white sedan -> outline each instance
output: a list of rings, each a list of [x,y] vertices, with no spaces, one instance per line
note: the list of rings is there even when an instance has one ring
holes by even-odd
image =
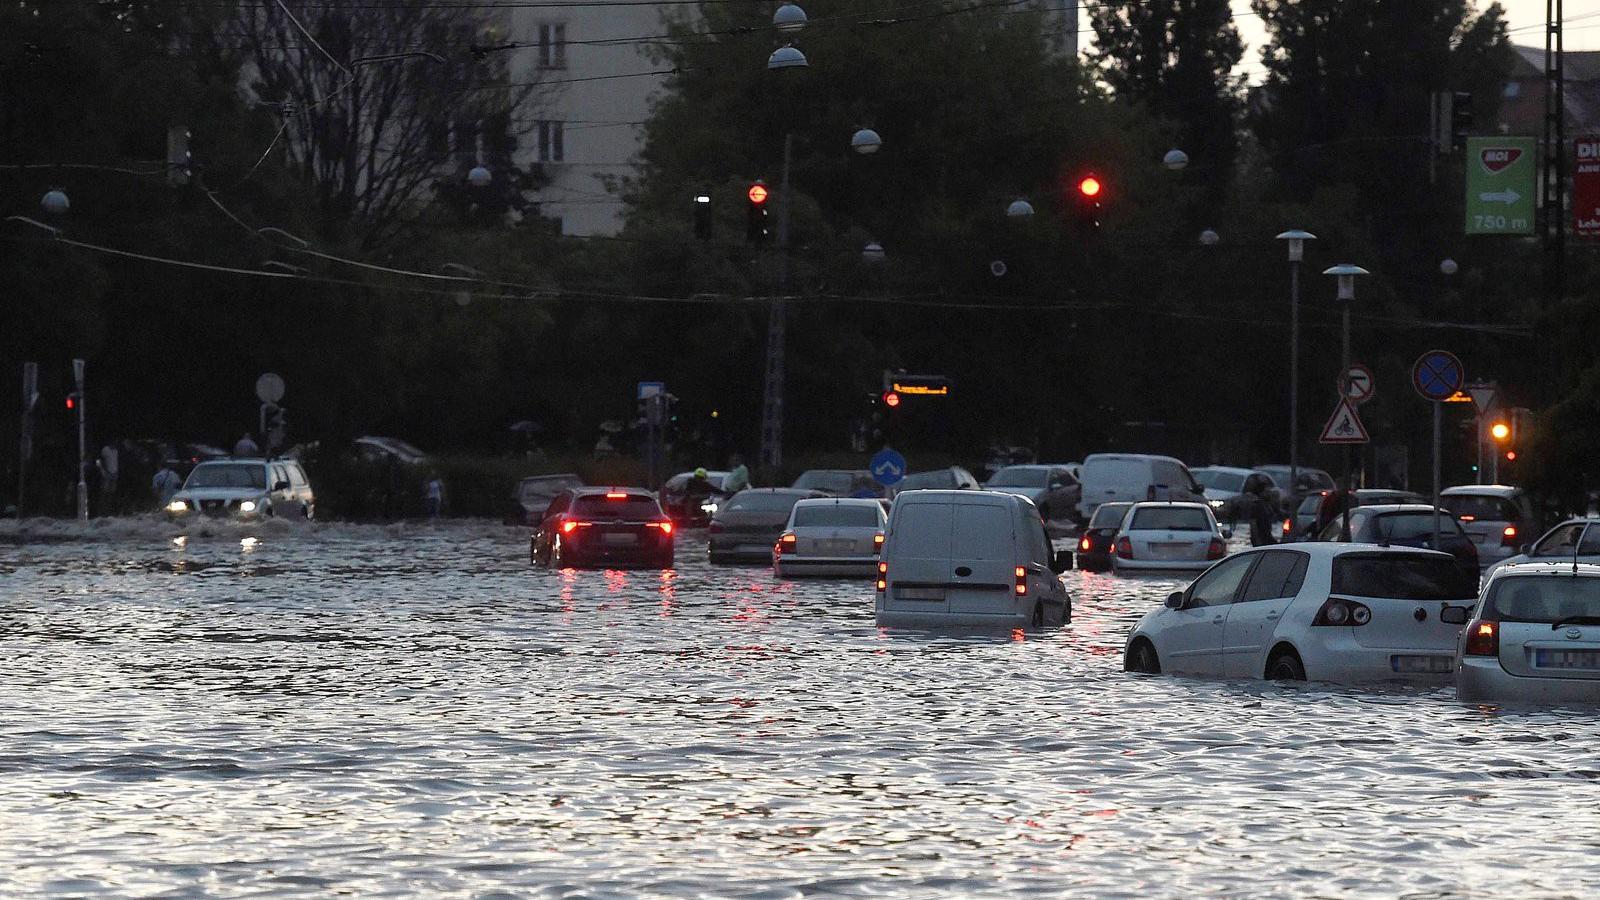
[[[1113,567],[1118,573],[1133,572],[1187,570],[1201,571],[1226,554],[1225,540],[1232,534],[1220,528],[1214,515],[1206,504],[1190,502],[1140,502],[1132,505],[1124,515],[1113,548]]]
[[[1436,551],[1333,543],[1303,543],[1285,547],[1263,547],[1241,552],[1211,567],[1184,591],[1171,594],[1163,606],[1143,616],[1131,634],[1125,648],[1125,670],[1146,673],[1182,673],[1212,676],[1343,682],[1397,680],[1448,681],[1454,670],[1454,659],[1464,611],[1476,601],[1476,587],[1463,577],[1451,556]]]
[[[829,498],[800,500],[794,506],[787,524],[773,549],[774,573],[781,577],[804,575],[850,575],[869,576],[875,573],[884,538],[887,519],[883,506],[876,499]]]

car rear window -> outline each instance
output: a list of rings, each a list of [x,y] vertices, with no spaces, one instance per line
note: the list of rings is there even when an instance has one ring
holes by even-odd
[[[802,497],[798,495],[745,491],[734,496],[723,509],[730,511],[761,512],[789,512]]]
[[[1600,577],[1575,577],[1569,574],[1539,574],[1507,577],[1496,580],[1485,599],[1484,617],[1503,621],[1552,623],[1565,619],[1590,616],[1600,622]]]
[[[905,476],[897,486],[901,490],[952,488],[957,486],[957,481],[954,473],[949,470],[930,471]]]
[[[1118,525],[1131,505],[1126,503],[1106,503],[1097,507],[1088,526],[1092,528],[1108,528]]]
[[[1237,473],[1211,472],[1209,481],[1196,472],[1196,477],[1203,486],[1210,487],[1218,490],[1234,492],[1242,492],[1245,476]]]
[[[1441,504],[1464,520],[1470,519],[1492,521],[1518,521],[1520,516],[1514,504],[1504,498],[1480,495],[1452,495],[1441,499]]]
[[[265,467],[257,464],[202,464],[192,471],[184,488],[244,488],[265,489]]]
[[[837,505],[831,504],[819,505],[797,506],[794,511],[793,520],[793,527],[875,527],[878,523],[878,511],[874,508],[859,504]]]
[[[835,493],[848,493],[852,487],[852,474],[847,472],[820,472],[813,471],[804,473],[793,483],[793,488],[825,491]]]
[[[573,515],[585,518],[603,519],[607,518],[636,520],[660,518],[662,514],[656,500],[647,496],[629,494],[626,498],[612,498],[604,496],[590,495],[577,498],[573,507]]]
[[[1035,469],[1016,467],[1008,467],[998,471],[988,483],[989,487],[1045,487],[1048,481],[1049,471],[1045,469]]]
[[[1393,554],[1342,554],[1332,562],[1332,593],[1344,596],[1409,600],[1458,600],[1476,598],[1476,585],[1459,571],[1454,559],[1445,556]]]
[[[1146,507],[1135,511],[1128,530],[1211,531],[1211,524],[1203,510],[1185,507]]]
[[[1374,524],[1376,535],[1380,540],[1399,541],[1416,540],[1433,537],[1436,518],[1439,532],[1443,534],[1461,535],[1462,531],[1455,519],[1448,513],[1443,513],[1436,516],[1428,511],[1414,513],[1395,513],[1378,516]]]

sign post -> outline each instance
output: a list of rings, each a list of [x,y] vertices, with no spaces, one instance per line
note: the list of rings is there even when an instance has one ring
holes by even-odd
[[[1469,137],[1467,141],[1466,162],[1465,235],[1513,234],[1528,235],[1534,234],[1536,180],[1535,139],[1531,137]]]
[[[1572,201],[1574,218],[1573,233],[1576,237],[1600,238],[1600,135],[1588,135],[1575,139]]]
[[[1465,387],[1474,404],[1475,416],[1477,463],[1477,471],[1476,484],[1484,484],[1484,437],[1486,416],[1495,405],[1497,398],[1497,386],[1492,382],[1473,382]]]
[[[19,439],[18,485],[16,507],[18,521],[22,519],[26,492],[26,475],[33,449],[34,412],[38,398],[38,363],[26,361],[23,365],[22,398],[22,406]]]
[[[77,399],[76,403],[78,440],[78,474],[76,494],[77,517],[81,525],[87,525],[89,508],[88,501],[88,490],[85,471],[87,462],[85,376],[86,360],[76,358],[72,360]]]
[[[1439,545],[1440,521],[1439,510],[1441,486],[1442,404],[1459,391],[1465,379],[1464,365],[1454,354],[1443,350],[1432,350],[1423,354],[1413,366],[1413,383],[1419,394],[1433,403],[1432,500],[1434,511],[1434,532],[1431,546],[1436,550]]]

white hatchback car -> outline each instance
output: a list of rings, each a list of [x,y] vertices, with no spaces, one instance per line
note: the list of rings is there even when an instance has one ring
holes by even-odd
[[[1526,564],[1500,569],[1488,580],[1460,642],[1456,680],[1458,698],[1466,702],[1513,701],[1600,703],[1600,566],[1567,562]],[[1466,620],[1464,612],[1451,617]]]
[[[869,576],[874,573],[885,534],[887,516],[881,503],[874,499],[830,498],[801,500],[795,504],[788,522],[773,549],[774,572],[781,577],[804,575],[846,575]]]
[[[1164,606],[1141,618],[1126,643],[1125,670],[1148,673],[1168,672],[1230,677],[1345,682],[1396,680],[1447,681],[1452,674],[1458,634],[1460,615],[1477,596],[1449,555],[1435,551],[1333,543],[1306,543],[1285,547],[1261,547],[1235,554],[1210,568],[1186,590],[1171,595]]]
[[[1206,504],[1190,502],[1140,502],[1132,505],[1123,516],[1113,548],[1113,567],[1118,573],[1133,572],[1187,570],[1193,571],[1203,570],[1226,554],[1226,540],[1232,533],[1220,528],[1214,515]]]

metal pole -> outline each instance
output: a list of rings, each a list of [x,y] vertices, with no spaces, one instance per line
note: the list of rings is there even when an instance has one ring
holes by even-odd
[[[1344,486],[1345,494],[1341,499],[1342,510],[1341,517],[1341,540],[1347,542],[1351,539],[1349,516],[1351,501],[1350,491],[1353,490],[1352,455],[1349,445],[1344,445],[1345,471]],[[1343,385],[1344,375],[1351,366],[1350,341],[1350,309],[1353,299],[1342,300],[1342,341],[1341,368],[1338,380],[1341,401],[1344,397]]]
[[[1476,478],[1475,483],[1479,485],[1484,484],[1484,442],[1483,438],[1484,430],[1484,418],[1482,413],[1475,415],[1475,424],[1477,432],[1477,455]]]
[[[786,295],[789,287],[790,177],[792,154],[792,132],[785,133],[783,161],[778,199],[777,243],[778,253],[778,296],[770,306],[767,342],[767,360],[765,376],[760,454],[762,465],[774,471],[781,466],[785,364]]]
[[[1498,446],[1496,446],[1492,458],[1492,479],[1491,483],[1498,485],[1500,482],[1498,476],[1498,466],[1501,452]]]
[[[1291,316],[1290,411],[1289,419],[1290,439],[1289,443],[1290,459],[1290,473],[1289,494],[1292,499],[1298,489],[1298,386],[1299,360],[1299,260],[1291,260]]]
[[[27,468],[32,456],[33,412],[38,399],[37,386],[37,362],[24,362],[23,369],[22,412],[19,435],[18,487],[16,505],[17,517],[20,522],[24,512]]]
[[[1438,550],[1440,543],[1440,516],[1439,512],[1441,487],[1441,442],[1442,402],[1434,401],[1433,406],[1432,434],[1433,438],[1432,455],[1432,503],[1434,511],[1434,523],[1432,548]]]
[[[88,490],[85,473],[87,462],[86,419],[86,394],[84,389],[85,361],[80,359],[74,359],[75,380],[78,396],[77,400],[78,426],[78,473],[76,499],[77,503],[77,516],[79,523],[87,525],[89,514]]]

